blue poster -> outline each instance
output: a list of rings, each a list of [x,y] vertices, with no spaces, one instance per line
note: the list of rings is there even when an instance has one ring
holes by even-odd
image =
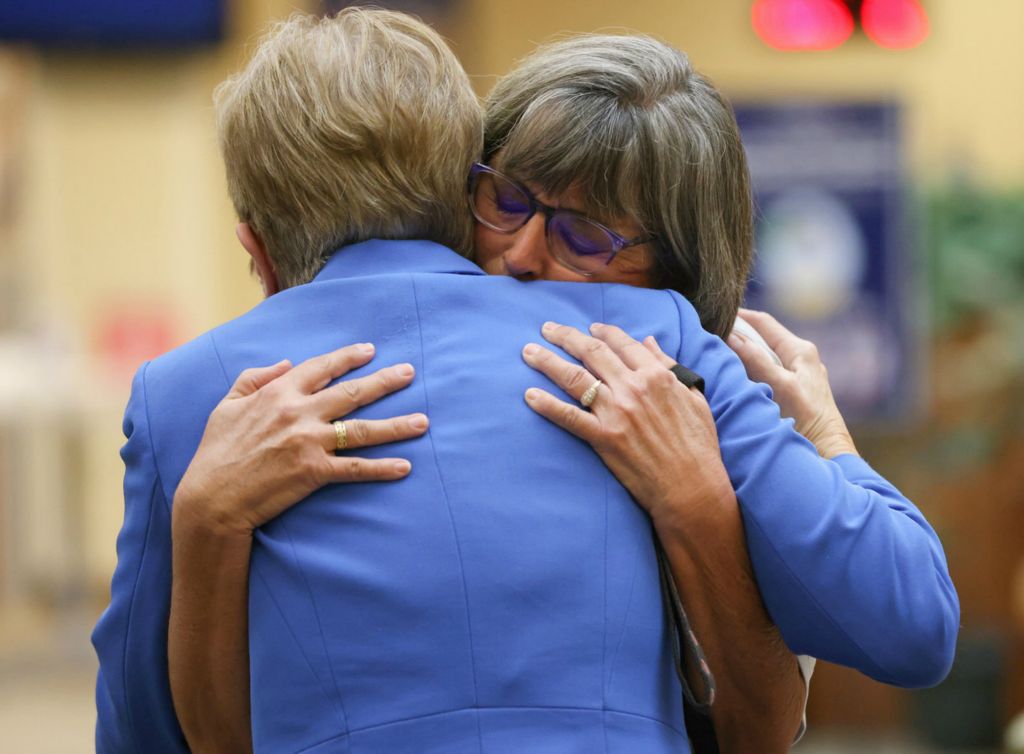
[[[735,110],[750,164],[756,200],[756,261],[746,305],[770,312],[794,332],[818,344],[839,406],[850,421],[892,420],[912,412],[919,386],[916,366],[918,345],[908,325],[916,295],[907,230],[900,110],[895,104],[818,104],[801,102],[740,105]]]
[[[22,0],[17,2],[0,0],[0,40],[60,47],[141,48],[159,47],[182,48],[216,42],[223,37],[226,0]]]

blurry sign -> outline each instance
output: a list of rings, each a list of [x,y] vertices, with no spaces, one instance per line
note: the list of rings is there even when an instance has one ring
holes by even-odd
[[[765,43],[776,49],[786,51],[828,50],[843,45],[858,27],[876,44],[883,48],[904,49],[915,47],[926,40],[930,31],[928,15],[919,0],[755,0],[751,12],[751,22],[756,33]]]
[[[97,354],[107,373],[119,382],[130,383],[131,377],[142,363],[171,349],[181,342],[172,308],[147,302],[121,301],[109,305],[98,317],[95,339]]]
[[[847,104],[778,103],[737,107],[737,116],[750,163],[757,203],[756,247],[757,259],[747,298],[748,306],[769,311],[803,337],[815,342],[823,355],[839,405],[850,420],[891,419],[904,414],[913,406],[917,384],[914,358],[917,343],[909,335],[907,317],[916,289],[911,274],[905,215],[899,109],[893,104]]]

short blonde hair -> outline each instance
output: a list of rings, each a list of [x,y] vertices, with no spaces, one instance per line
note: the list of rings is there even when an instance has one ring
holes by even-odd
[[[588,211],[601,219],[627,215],[656,236],[654,276],[659,287],[675,288],[692,301],[706,329],[724,337],[731,329],[741,302],[753,256],[753,204],[746,159],[732,108],[711,82],[692,68],[685,53],[648,36],[581,35],[540,47],[497,83],[486,101],[485,160],[499,159],[501,169],[551,195],[578,188]]]
[[[282,288],[309,282],[336,248],[370,238],[430,239],[469,255],[473,224],[467,207],[466,179],[482,145],[482,118],[479,104],[462,67],[442,38],[430,27],[405,13],[352,7],[328,19],[300,14],[276,25],[262,41],[248,65],[220,85],[214,94],[220,145],[226,169],[229,193],[241,220],[250,224],[266,245]]]

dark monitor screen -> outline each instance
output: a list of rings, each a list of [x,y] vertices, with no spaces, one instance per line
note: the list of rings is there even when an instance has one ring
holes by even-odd
[[[0,0],[0,41],[29,43],[50,47],[97,47],[108,48],[185,47],[218,41],[222,36],[225,0]]]

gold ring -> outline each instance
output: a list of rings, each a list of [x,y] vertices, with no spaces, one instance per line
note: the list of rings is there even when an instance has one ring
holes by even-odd
[[[334,427],[336,436],[336,451],[344,451],[347,447],[347,429],[344,421],[334,421],[332,423]]]
[[[603,382],[598,379],[584,392],[580,399],[581,405],[585,408],[589,408],[594,402],[597,396],[599,388]]]

